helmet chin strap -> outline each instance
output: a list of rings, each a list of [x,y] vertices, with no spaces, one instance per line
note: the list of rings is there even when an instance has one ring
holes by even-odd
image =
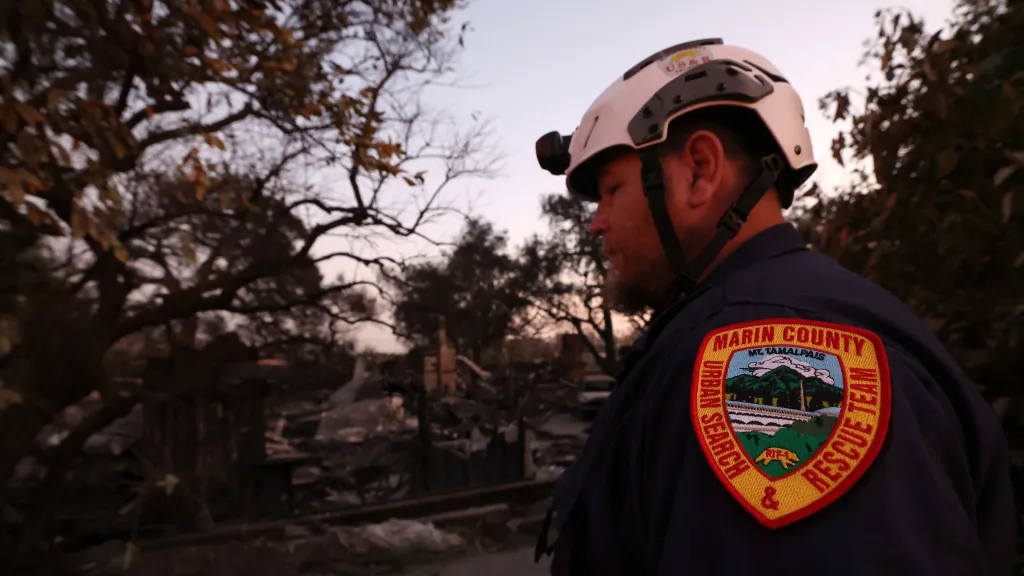
[[[693,262],[688,262],[675,231],[665,200],[666,188],[657,145],[640,150],[642,184],[660,241],[674,276],[674,297],[691,293],[697,285],[701,277],[728,242],[735,237],[755,206],[774,184],[782,168],[782,160],[776,155],[770,155],[761,159],[758,172],[734,203],[730,206],[718,221],[714,235]]]

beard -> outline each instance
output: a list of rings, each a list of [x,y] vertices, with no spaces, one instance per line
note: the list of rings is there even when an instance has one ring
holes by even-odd
[[[615,269],[611,268],[606,276],[602,293],[603,298],[610,308],[625,315],[638,315],[649,309],[656,311],[672,302],[672,283],[671,278],[666,276],[663,269],[655,269],[650,273],[637,275],[642,281],[631,282],[621,277]]]

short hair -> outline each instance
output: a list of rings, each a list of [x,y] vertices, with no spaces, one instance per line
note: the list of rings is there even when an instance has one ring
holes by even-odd
[[[754,110],[736,106],[712,106],[682,115],[670,122],[666,139],[662,145],[663,153],[677,153],[682,151],[693,134],[701,130],[706,130],[715,134],[721,142],[726,156],[740,165],[745,177],[752,178],[761,159],[766,156],[780,153],[779,146],[758,115]]]

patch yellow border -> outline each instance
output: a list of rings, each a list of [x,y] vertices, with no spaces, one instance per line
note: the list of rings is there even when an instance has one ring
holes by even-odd
[[[706,334],[698,352],[691,383],[691,417],[695,432],[709,463],[724,486],[760,523],[769,528],[780,528],[816,512],[835,500],[851,487],[871,464],[882,446],[888,428],[891,406],[891,385],[887,359],[881,340],[873,333],[855,327],[798,319],[772,319],[727,326]],[[763,472],[740,445],[726,409],[726,376],[731,358],[736,351],[772,346],[804,348],[834,355],[839,359],[843,377],[843,400],[838,420],[828,439],[806,462],[798,463],[782,477],[772,478]],[[788,450],[763,456],[789,462]]]

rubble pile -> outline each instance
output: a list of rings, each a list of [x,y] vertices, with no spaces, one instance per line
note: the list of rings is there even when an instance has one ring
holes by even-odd
[[[476,369],[458,375],[455,385],[426,392],[418,380],[372,374],[359,365],[351,379],[336,388],[277,386],[256,402],[239,401],[245,410],[256,407],[256,438],[263,437],[263,460],[256,466],[254,492],[268,492],[288,506],[268,508],[262,496],[238,518],[219,515],[213,523],[241,520],[277,522],[296,515],[326,513],[458,489],[462,480],[467,488],[528,479],[545,480],[556,479],[581,451],[590,424],[578,418],[580,384],[559,379],[547,370],[493,374]],[[164,473],[157,490],[152,489],[152,473],[140,459],[137,447],[156,432],[140,404],[129,414],[87,439],[81,461],[69,474],[82,506],[61,508],[61,517],[74,517],[74,525],[88,527],[88,532],[68,532],[69,552],[93,542],[132,537],[159,537],[182,533],[183,528],[168,524],[154,527],[141,513],[140,502],[178,482],[171,471]],[[399,552],[458,549],[457,539],[420,526],[384,523],[373,529],[331,532],[344,550],[357,555],[364,548]],[[67,410],[38,437],[40,447],[57,446],[77,424],[103,406],[98,393]],[[45,469],[29,458],[18,467],[15,484],[29,488],[40,480]],[[208,402],[205,417],[230,421],[214,414],[221,406]],[[0,510],[4,522],[20,524],[23,519],[10,517],[13,511]],[[410,543],[389,545],[390,540]]]
[[[460,378],[454,390],[430,394],[418,392],[412,383],[357,373],[356,377],[328,395],[323,393],[318,397],[292,398],[287,402],[268,407],[267,457],[285,457],[303,460],[293,472],[293,484],[300,493],[298,509],[367,504],[409,495],[417,460],[417,443],[428,437],[431,445],[466,460],[487,450],[494,438],[504,438],[507,443],[515,442],[524,426],[531,436],[527,477],[554,478],[569,465],[582,448],[589,425],[572,416],[577,387],[565,381],[542,382],[519,376]]]

